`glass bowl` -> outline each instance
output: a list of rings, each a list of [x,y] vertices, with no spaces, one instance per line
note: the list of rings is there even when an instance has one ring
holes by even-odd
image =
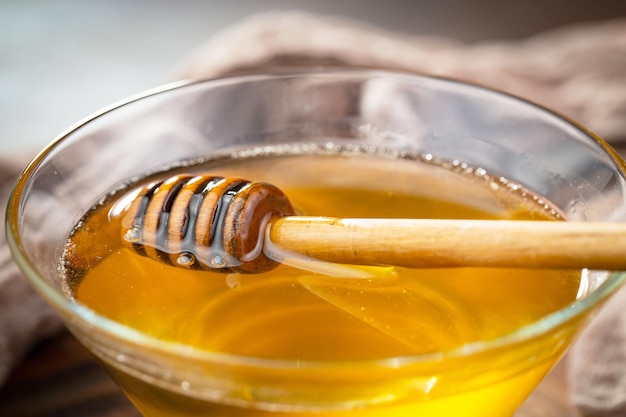
[[[306,152],[321,154],[340,152],[356,158],[373,154],[422,162],[442,161],[452,169],[471,175],[489,173],[493,186],[530,190],[570,221],[622,222],[626,220],[624,163],[605,142],[578,124],[539,105],[499,92],[454,80],[383,71],[338,69],[247,75],[169,85],[129,99],[104,110],[63,133],[31,162],[16,183],[7,212],[7,233],[12,252],[27,280],[58,312],[71,332],[94,354],[144,416],[255,415],[428,415],[511,416],[563,353],[593,312],[625,281],[624,272],[583,271],[586,283],[577,300],[561,309],[495,339],[476,341],[446,351],[362,360],[305,361],[265,358],[207,350],[155,337],[104,316],[76,301],[67,287],[60,264],[68,235],[89,209],[120,184],[166,167],[236,155]],[[354,168],[358,176],[366,179],[368,168],[364,165]]]

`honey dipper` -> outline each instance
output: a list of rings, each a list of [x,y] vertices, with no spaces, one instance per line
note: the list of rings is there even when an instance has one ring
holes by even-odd
[[[616,270],[626,269],[626,225],[606,223],[545,221],[401,219],[348,219],[296,216],[287,196],[278,188],[270,184],[208,175],[177,175],[166,180],[142,186],[126,209],[122,223],[124,241],[133,251],[159,261],[183,267],[231,272],[262,273],[278,264],[266,256],[262,247],[269,242],[287,250],[316,259],[337,263],[365,265],[390,265],[422,268],[472,266],[550,268],[582,268]]]

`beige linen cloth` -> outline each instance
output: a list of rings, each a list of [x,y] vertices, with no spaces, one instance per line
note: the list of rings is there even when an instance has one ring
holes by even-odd
[[[292,12],[255,15],[218,34],[190,55],[190,59],[179,67],[176,78],[199,78],[288,67],[312,67],[345,66],[392,69],[448,76],[471,81],[510,92],[548,106],[583,123],[619,148],[626,145],[626,19],[565,28],[518,41],[493,41],[474,44],[464,44],[447,39],[396,33],[354,21]],[[611,300],[568,353],[567,360],[572,401],[585,416],[626,416],[626,309],[626,288]],[[59,320],[30,289],[12,262],[2,233],[0,237],[0,385],[10,370],[36,342],[57,332],[61,326]],[[0,159],[0,207],[4,210],[10,186],[18,172],[26,163]]]

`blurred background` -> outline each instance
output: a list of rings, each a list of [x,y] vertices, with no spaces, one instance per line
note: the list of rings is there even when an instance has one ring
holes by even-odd
[[[211,1],[189,0],[108,0],[104,2],[69,0],[0,0],[0,155],[35,153],[66,128],[101,108],[131,95],[172,80],[173,75],[190,53],[218,31],[255,13],[274,10],[298,10],[353,18],[376,24],[384,28],[414,34],[443,36],[470,43],[491,39],[519,39],[552,28],[576,22],[593,21],[626,16],[626,1],[533,0],[523,1],[476,0],[384,0],[321,0]]]

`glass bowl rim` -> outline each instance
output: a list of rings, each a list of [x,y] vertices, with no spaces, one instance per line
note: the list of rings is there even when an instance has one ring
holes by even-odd
[[[205,362],[279,369],[325,368],[374,366],[386,368],[395,368],[422,363],[429,363],[493,351],[544,335],[597,306],[619,288],[626,280],[626,271],[612,271],[605,281],[588,295],[558,310],[498,338],[467,343],[450,350],[432,353],[349,361],[299,361],[265,358],[210,351],[170,341],[163,341],[101,315],[81,304],[70,299],[40,275],[34,264],[29,260],[20,238],[18,228],[23,185],[54,150],[76,131],[108,113],[151,97],[203,84],[223,84],[274,79],[331,76],[358,76],[364,79],[373,75],[397,78],[404,81],[440,82],[447,85],[472,89],[530,106],[579,130],[613,160],[622,177],[626,178],[626,164],[615,150],[601,138],[579,123],[554,110],[519,96],[475,83],[449,77],[423,74],[405,71],[352,68],[334,68],[298,69],[293,68],[286,70],[244,73],[196,80],[183,80],[167,84],[136,94],[104,108],[78,122],[60,134],[33,158],[19,176],[10,194],[5,221],[7,241],[14,260],[27,280],[36,291],[66,317],[76,318],[114,340],[118,340],[170,355],[175,355]]]

